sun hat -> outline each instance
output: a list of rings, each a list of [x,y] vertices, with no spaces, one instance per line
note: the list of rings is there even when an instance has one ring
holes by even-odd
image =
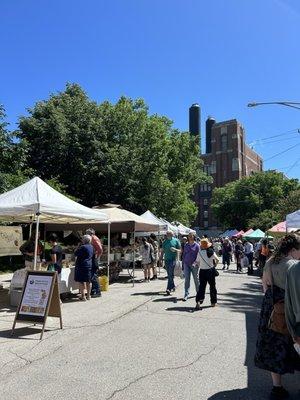
[[[200,244],[201,248],[203,249],[207,249],[212,246],[212,242],[211,244],[207,238],[203,238],[205,239],[201,239]]]

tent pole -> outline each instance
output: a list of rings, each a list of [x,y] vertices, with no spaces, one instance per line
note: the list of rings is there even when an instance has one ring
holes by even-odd
[[[160,228],[159,226],[158,237],[158,254],[160,257]],[[158,273],[160,276],[161,272],[161,267],[160,258],[159,256],[158,267]]]
[[[135,276],[135,241],[136,237],[135,235],[135,231],[134,229],[133,236],[133,270],[132,283],[134,288],[135,282],[134,283]]]
[[[35,236],[35,240],[34,257],[34,261],[33,270],[36,270],[37,264],[37,254],[38,246],[39,232],[40,214],[41,213],[37,213],[36,229]]]
[[[112,223],[108,222],[108,243],[107,241],[108,249],[108,254],[107,252],[108,256],[107,269],[108,280],[108,284],[109,286],[110,270],[110,258],[111,248],[110,250],[111,242],[111,224]]]

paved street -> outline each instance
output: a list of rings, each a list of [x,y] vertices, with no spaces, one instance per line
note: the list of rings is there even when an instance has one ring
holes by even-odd
[[[49,323],[50,329],[46,333],[42,342],[38,341],[37,328],[17,329],[17,338],[9,338],[14,313],[2,304],[0,313],[1,379],[0,387],[1,399],[9,400],[100,399],[110,400],[157,399],[207,399],[211,400],[232,399],[254,400],[267,399],[271,383],[268,374],[254,367],[253,360],[258,313],[261,300],[261,290],[258,278],[238,275],[233,271],[220,272],[218,280],[219,306],[211,309],[208,297],[202,311],[194,312],[194,297],[185,303],[180,300],[183,294],[182,282],[177,280],[178,287],[175,296],[165,297],[162,292],[167,284],[164,279],[149,283],[137,283],[134,288],[129,283],[119,283],[112,285],[109,292],[103,294],[103,298],[84,303],[74,300],[63,304],[64,331],[54,330],[58,323],[54,318]],[[298,375],[286,377],[286,385],[292,392],[292,399],[299,399],[300,380]]]

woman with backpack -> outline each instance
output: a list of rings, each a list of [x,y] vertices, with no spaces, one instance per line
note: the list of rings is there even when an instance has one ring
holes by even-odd
[[[139,250],[140,254],[142,257],[142,265],[144,272],[144,277],[146,282],[150,282],[150,272],[152,264],[154,260],[154,250],[152,244],[149,243],[145,237],[142,237],[140,246]]]
[[[219,259],[212,247],[212,243],[210,243],[206,238],[200,240],[200,250],[197,257],[196,262],[200,269],[199,274],[199,280],[200,282],[199,289],[196,296],[196,310],[201,310],[201,304],[204,302],[207,283],[209,284],[210,288],[210,294],[211,306],[215,307],[217,303],[217,299],[216,278],[217,274],[216,267],[219,262]]]

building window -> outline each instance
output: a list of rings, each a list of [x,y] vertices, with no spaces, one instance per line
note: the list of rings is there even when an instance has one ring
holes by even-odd
[[[203,201],[203,205],[207,206],[208,204],[208,200],[206,197]]]
[[[232,171],[238,171],[240,170],[239,159],[237,158],[233,158],[232,161]]]
[[[211,191],[211,185],[206,185],[207,187],[207,191]]]
[[[209,218],[208,217],[208,211],[204,211],[203,214],[205,219]]]
[[[222,136],[221,134],[221,151],[226,151],[227,149],[227,134],[223,134]]]
[[[215,174],[216,172],[216,161],[212,161],[211,166],[211,174]]]
[[[204,227],[207,228],[208,226],[208,221],[204,221]]]

